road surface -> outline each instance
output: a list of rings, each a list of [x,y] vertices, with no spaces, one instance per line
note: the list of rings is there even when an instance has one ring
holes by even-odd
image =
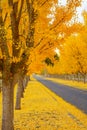
[[[53,82],[44,78],[45,77],[34,75],[34,79],[35,78],[40,82],[46,86],[48,88],[59,96],[61,97],[66,101],[75,106],[82,111],[87,114],[87,91],[78,89],[71,87],[66,86],[68,85],[64,85],[57,83]]]

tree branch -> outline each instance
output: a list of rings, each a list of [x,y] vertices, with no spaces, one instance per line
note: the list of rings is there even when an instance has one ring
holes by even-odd
[[[41,8],[44,4],[45,5],[46,2],[48,2],[48,0],[46,0],[42,3]]]
[[[7,16],[8,16],[8,13],[6,13],[5,17],[3,23],[4,21],[4,25],[5,24]]]
[[[62,20],[63,21],[65,17],[63,17],[56,25],[50,28],[50,30],[52,30],[57,27],[61,22],[62,24]]]
[[[22,12],[23,4],[24,4],[24,0],[21,0],[21,4],[20,9],[18,15],[17,21],[18,23],[19,24]]]
[[[38,47],[40,45],[41,41],[45,40],[44,39],[44,37],[42,37],[38,43],[34,48]]]

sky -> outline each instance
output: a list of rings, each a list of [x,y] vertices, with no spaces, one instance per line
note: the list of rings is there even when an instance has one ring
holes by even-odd
[[[82,13],[84,10],[87,11],[87,0],[83,0],[81,7],[78,7],[77,9],[77,13],[79,18],[78,19],[79,22],[84,23],[84,19],[83,18]],[[66,5],[66,0],[58,0],[58,4],[59,3],[58,5],[63,5],[62,6]]]

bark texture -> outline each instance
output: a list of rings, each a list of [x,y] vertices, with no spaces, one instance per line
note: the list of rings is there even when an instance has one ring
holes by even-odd
[[[2,119],[2,130],[14,130],[13,120],[14,116],[14,103],[13,99],[15,98],[13,98],[14,92],[14,88],[10,82],[7,83],[9,84],[5,83],[5,81],[1,84],[3,84],[2,91],[3,98],[2,99],[3,104]]]

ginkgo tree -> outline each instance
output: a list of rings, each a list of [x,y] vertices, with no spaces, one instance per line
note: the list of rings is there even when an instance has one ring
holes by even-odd
[[[13,130],[14,128],[13,124],[14,118],[14,103],[13,99],[14,93],[14,87],[17,82],[23,80],[23,76],[24,78],[28,72],[31,61],[30,54],[34,53],[34,49],[36,49],[37,55],[37,61],[38,59],[38,55],[42,55],[41,61],[46,58],[46,57],[51,56],[49,52],[54,48],[56,47],[58,43],[68,36],[74,31],[78,31],[77,30],[78,25],[76,24],[69,26],[68,23],[72,18],[76,10],[76,7],[80,6],[81,0],[67,0],[67,2],[66,6],[62,7],[58,6],[58,1],[56,0],[26,0],[0,0],[0,54],[1,52],[0,61],[0,70],[2,73],[2,89],[3,101],[2,122],[2,130]],[[52,15],[52,8],[56,8],[53,14],[54,18],[50,18],[49,19],[49,15]],[[32,65],[33,68],[35,63],[36,65],[34,58],[32,63],[33,67]],[[50,21],[53,19],[53,21],[50,25]]]
[[[63,58],[64,66],[65,64],[65,69],[67,74],[77,74],[79,73],[83,76],[84,80],[85,83],[85,77],[87,73],[87,50],[86,52],[87,48],[87,43],[83,41],[81,37],[82,37],[81,35],[79,36],[72,36],[68,39],[67,40],[66,44],[64,48],[64,52],[61,58]]]
[[[50,74],[57,74],[62,76],[63,75],[80,75],[83,79],[84,83],[86,82],[87,68],[87,38],[86,40],[87,34],[87,13],[84,13],[84,24],[82,28],[79,32],[80,33],[74,33],[69,37],[68,37],[62,45],[60,49],[60,56],[59,61],[55,63],[54,67],[49,67],[48,65],[47,69]]]

